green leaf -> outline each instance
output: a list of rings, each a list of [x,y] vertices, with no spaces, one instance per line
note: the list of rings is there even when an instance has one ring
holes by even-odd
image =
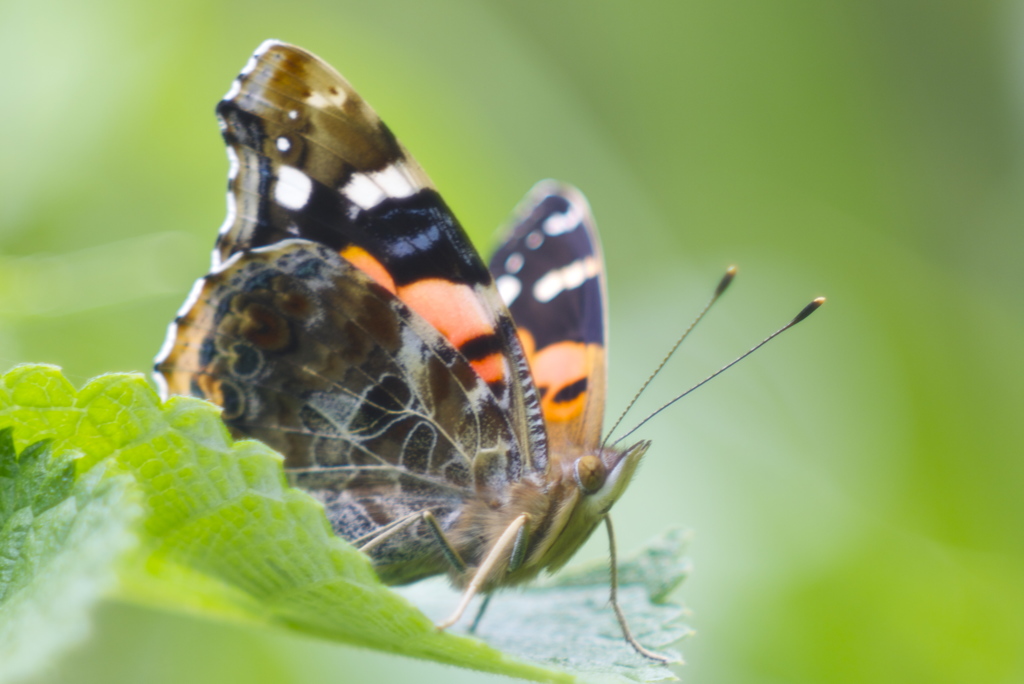
[[[97,464],[130,476],[147,510],[141,523],[139,547],[129,563],[119,565],[121,598],[226,619],[279,626],[353,644],[538,681],[573,681],[571,674],[519,661],[476,639],[434,629],[433,622],[403,596],[380,583],[366,556],[332,534],[320,504],[307,494],[286,486],[279,455],[255,441],[232,442],[214,406],[195,399],[176,397],[163,404],[140,375],[103,375],[76,392],[54,366],[21,366],[0,377],[0,426],[16,424],[15,443],[50,439],[54,454],[76,450],[78,475],[93,473]],[[543,629],[526,629],[531,612],[520,612],[520,626],[503,612],[483,635],[535,662],[590,674],[600,672],[631,681],[652,681],[670,676],[669,671],[638,658],[622,641],[607,602],[607,576],[593,582],[531,591],[532,624],[543,622]],[[650,646],[659,647],[686,634],[677,621],[681,608],[653,604],[641,585],[623,587],[623,604],[635,617],[635,629]],[[32,497],[7,484],[6,471],[0,471],[1,498],[45,507],[55,500],[64,480],[27,469],[36,484]],[[595,648],[617,655],[593,668]],[[597,625],[609,621],[614,630]]]
[[[141,513],[129,477],[105,477],[101,467],[76,482],[73,452],[55,454],[47,442],[35,442],[16,454],[11,428],[0,430],[0,682],[12,681],[32,674],[52,660],[53,656],[87,635],[89,610],[117,580],[115,561],[136,543],[130,528]]]
[[[476,633],[492,645],[531,661],[548,664],[573,673],[590,682],[651,682],[677,679],[670,669],[639,656],[625,641],[609,604],[609,568],[605,560],[563,571],[550,580],[527,589],[495,594]],[[646,647],[678,659],[678,653],[665,649],[693,633],[682,621],[686,611],[680,606],[666,602],[667,595],[685,579],[690,567],[684,555],[689,537],[683,530],[673,529],[649,543],[645,548],[619,565],[619,599],[635,637]],[[400,591],[431,615],[440,618],[450,611],[452,596],[438,581],[431,580]]]

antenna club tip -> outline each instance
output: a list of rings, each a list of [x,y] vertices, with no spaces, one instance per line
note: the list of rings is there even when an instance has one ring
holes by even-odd
[[[736,275],[737,269],[734,265],[728,268],[723,276],[716,289],[714,297],[719,297],[728,287]]]
[[[827,301],[822,297],[818,297],[803,308],[791,322],[790,326],[794,325],[802,321],[812,314],[816,310]]]

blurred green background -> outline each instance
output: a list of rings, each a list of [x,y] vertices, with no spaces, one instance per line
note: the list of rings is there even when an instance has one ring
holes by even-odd
[[[682,646],[689,663],[679,673],[688,682],[1024,682],[1024,316],[1024,154],[1024,6],[1020,2],[908,0],[729,2],[470,1],[279,2],[206,0],[166,3],[2,0],[0,40],[7,56],[0,77],[0,366],[33,361],[59,363],[76,383],[103,371],[146,371],[193,279],[203,274],[224,209],[226,161],[212,109],[253,49],[265,38],[278,37],[316,52],[346,75],[411,149],[484,251],[515,202],[536,180],[553,176],[579,185],[591,200],[604,239],[611,297],[611,416],[617,415],[732,262],[741,266],[738,281],[626,421],[629,425],[778,326],[818,294],[831,300],[815,317],[641,430],[656,445],[615,514],[626,551],[673,524],[693,528],[695,572],[679,591],[699,634]],[[492,677],[281,634],[108,603],[90,640],[54,666],[39,682],[221,682],[504,681]],[[598,557],[606,551],[598,534],[580,557]]]

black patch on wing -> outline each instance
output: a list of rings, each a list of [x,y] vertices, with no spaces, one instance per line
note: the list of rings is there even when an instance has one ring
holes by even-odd
[[[265,126],[261,118],[241,108],[232,100],[220,100],[215,109],[216,116],[223,122],[222,129],[222,135],[226,144],[230,146],[239,145],[256,150],[262,149],[266,137]]]
[[[388,198],[373,208],[359,213],[352,231],[352,241],[376,256],[385,265],[399,287],[426,278],[441,278],[461,284],[481,284],[490,282],[490,275],[464,231],[438,193],[431,189],[424,189],[406,198]]]
[[[307,202],[298,211],[286,208],[273,201],[274,168],[284,163],[264,155],[267,148],[266,122],[259,116],[241,107],[236,100],[223,100],[216,106],[225,143],[237,149],[240,159],[244,155],[258,159],[259,176],[257,212],[251,234],[231,247],[231,253],[269,245],[284,239],[298,237],[315,241],[337,250],[354,244],[366,250],[386,266],[399,286],[425,278],[442,278],[462,284],[482,284],[490,281],[490,274],[463,229],[438,193],[427,187],[408,197],[389,197],[366,211],[355,205],[340,192],[350,178],[337,178],[338,188],[329,187],[310,175],[312,190]],[[397,147],[393,134],[381,123],[380,132]],[[288,165],[303,170],[302,158],[290,160]],[[248,173],[243,166],[239,173]]]
[[[589,278],[578,287],[563,290],[547,302],[538,301],[534,295],[534,287],[546,274],[588,257],[599,258],[599,251],[592,238],[592,226],[588,230],[589,211],[584,208],[578,225],[569,230],[553,235],[545,233],[543,227],[546,220],[555,215],[565,215],[571,208],[570,199],[553,191],[519,216],[506,241],[491,258],[490,269],[495,278],[507,275],[517,278],[521,285],[520,291],[509,307],[516,324],[532,333],[538,350],[552,343],[567,341],[604,344],[604,311],[601,275]],[[508,265],[516,265],[508,259],[517,253],[522,259],[522,266],[515,272],[508,271]]]
[[[470,361],[475,361],[483,359],[493,354],[503,352],[504,348],[498,336],[493,334],[489,334],[476,337],[466,341],[459,347],[459,351]]]
[[[557,403],[566,403],[575,399],[587,389],[588,383],[588,378],[584,377],[560,389],[552,400]]]
[[[408,197],[387,198],[368,210],[363,210],[352,203],[340,192],[313,179],[309,197],[301,208],[292,210],[273,201],[273,161],[258,152],[262,140],[257,132],[259,120],[231,103],[221,103],[229,105],[218,109],[228,126],[224,134],[226,143],[245,147],[239,152],[257,157],[260,176],[256,218],[247,242],[232,245],[231,253],[266,246],[282,240],[297,237],[317,242],[338,251],[356,244],[383,263],[399,287],[426,278],[439,278],[461,284],[475,285],[490,283],[491,276],[463,229],[438,193],[432,189],[423,189]]]

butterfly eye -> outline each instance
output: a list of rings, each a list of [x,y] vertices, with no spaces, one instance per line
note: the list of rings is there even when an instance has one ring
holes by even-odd
[[[591,453],[580,458],[576,461],[575,474],[578,485],[585,494],[592,494],[601,489],[606,479],[606,469],[603,463],[599,457]]]

